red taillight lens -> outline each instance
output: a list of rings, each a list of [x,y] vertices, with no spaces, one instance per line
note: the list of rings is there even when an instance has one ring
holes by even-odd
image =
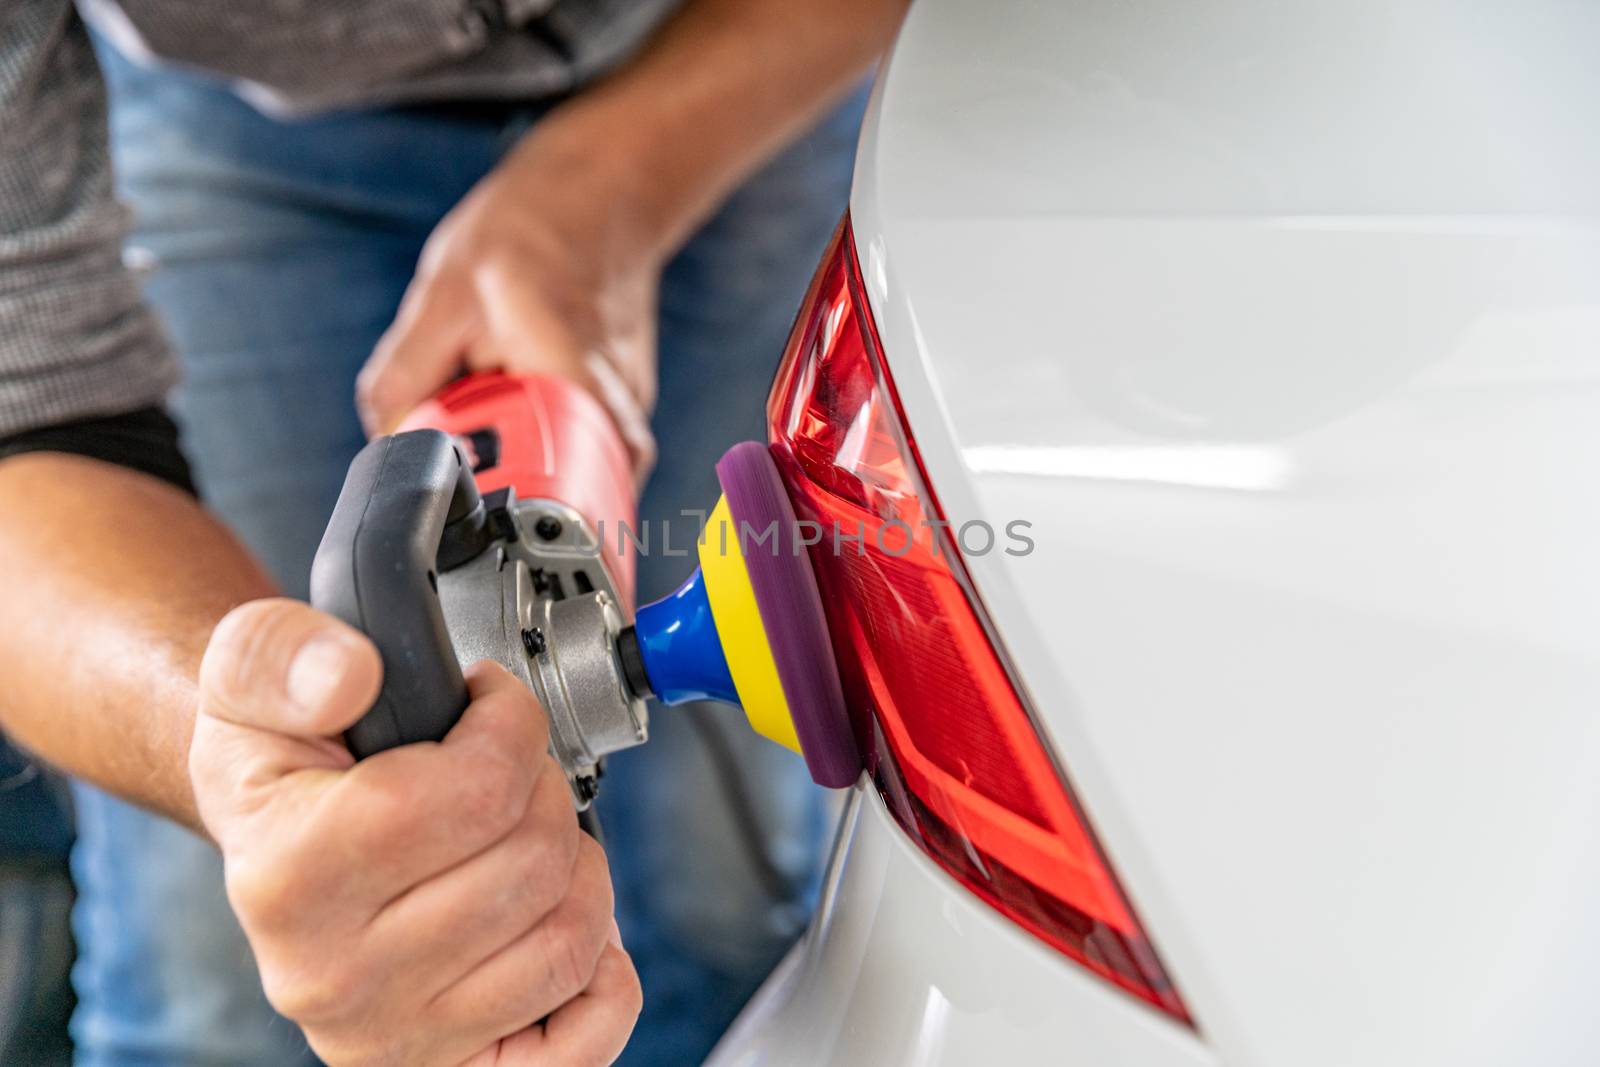
[[[1184,1021],[1189,1020],[1033,725],[987,631],[952,539],[934,521],[942,521],[884,365],[846,221],[835,234],[800,312],[769,401],[768,420],[775,453],[799,518],[820,524],[823,539],[811,549],[859,743],[884,802],[913,839],[963,885],[1036,935],[1103,976]]]

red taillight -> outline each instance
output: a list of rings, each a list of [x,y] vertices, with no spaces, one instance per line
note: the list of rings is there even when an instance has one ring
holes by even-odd
[[[946,524],[928,484],[880,353],[847,222],[836,233],[802,307],[769,401],[768,416],[773,449],[800,519],[818,523],[823,537],[811,550],[859,742],[874,780],[890,811],[924,850],[972,892],[1075,960],[1184,1021],[1189,1019],[1037,733],[987,630]]]

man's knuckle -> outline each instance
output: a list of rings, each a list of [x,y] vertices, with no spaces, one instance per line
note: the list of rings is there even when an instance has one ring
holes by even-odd
[[[575,865],[569,892],[578,895],[582,903],[588,910],[589,917],[602,927],[609,921],[614,909],[614,891],[607,862],[602,847],[589,837],[580,835],[579,846],[580,852]]]
[[[352,816],[360,822],[351,828],[358,834],[364,830],[373,837],[386,841],[399,831],[415,823],[417,805],[411,785],[392,776],[369,779],[362,784],[358,799],[350,805]]]
[[[196,792],[197,803],[203,802],[210,793],[219,788],[228,788],[232,783],[232,777],[222,768],[219,752],[220,740],[217,734],[219,724],[204,717],[198,717],[195,723],[187,757],[187,767],[190,779]]]
[[[522,744],[526,751],[532,752],[532,758],[523,760],[525,766],[542,767],[541,760],[554,762],[548,751],[549,739],[549,726],[548,715],[532,694],[524,691],[513,696],[517,703],[520,716],[517,725],[522,737]]]
[[[389,360],[384,363],[380,370],[357,382],[357,403],[369,409],[386,409],[394,407],[397,400],[403,393],[402,385],[406,375],[406,366],[401,360]]]
[[[569,849],[559,834],[540,833],[528,835],[508,866],[508,906],[529,917],[543,916],[551,911],[565,895],[570,879]]]
[[[252,652],[260,643],[263,626],[263,609],[260,602],[251,602],[235,608],[222,618],[214,629],[201,665],[201,681],[208,694],[226,699],[244,689]]]
[[[454,216],[447,216],[425,242],[417,263],[413,281],[414,285],[426,284],[446,271],[448,264],[454,259],[454,250],[459,238],[460,228],[458,219]]]
[[[261,967],[261,976],[263,991],[268,1001],[277,1012],[287,1018],[300,1022],[310,1022],[319,1006],[310,984],[299,977],[290,975],[285,969],[274,967]]]
[[[527,257],[523,249],[511,241],[495,238],[482,241],[472,267],[472,278],[479,284],[489,283],[496,284],[525,278],[527,274]]]
[[[637,1020],[643,1009],[643,992],[641,979],[630,958],[624,956],[622,967],[623,972],[622,985],[618,992],[618,997],[630,1020]]]
[[[283,666],[288,650],[284,647],[285,637],[295,632],[295,606],[290,602],[277,599],[251,601],[233,609],[215,627],[202,662],[200,674],[201,688],[208,702],[239,712],[252,706],[264,692],[276,693],[278,684],[272,673]]]
[[[287,978],[282,969],[262,963],[259,968],[263,992],[270,1005],[280,1014],[290,1019],[299,1020],[303,1018],[303,1004],[300,999],[302,988],[299,984]]]
[[[267,855],[230,857],[226,866],[228,896],[235,910],[248,925],[259,930],[276,931],[288,928],[299,915],[304,903],[298,877],[292,866]]]
[[[369,362],[358,373],[356,380],[356,394],[359,399],[369,401],[375,398],[382,385],[384,367],[382,363]]]
[[[272,1006],[281,1014],[300,1023],[315,1023],[330,1020],[348,1009],[355,1001],[364,983],[354,968],[340,963],[328,954],[319,954],[317,965],[301,967],[281,967],[262,974],[264,992]]]
[[[545,976],[547,988],[553,997],[564,1003],[584,990],[593,976],[598,954],[594,949],[586,923],[567,913],[558,912],[549,922],[551,927],[546,941]]]
[[[514,761],[499,755],[482,759],[472,774],[464,777],[460,787],[461,815],[475,828],[498,835],[507,832],[517,824],[525,810],[526,794],[523,783],[526,772],[515,765]]]

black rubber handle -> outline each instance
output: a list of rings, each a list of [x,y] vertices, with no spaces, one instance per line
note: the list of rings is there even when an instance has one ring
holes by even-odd
[[[441,539],[454,544],[450,565],[465,561],[460,533],[483,530],[483,506],[469,467],[449,436],[436,430],[417,430],[373,440],[354,459],[313,564],[310,585],[312,605],[364,631],[381,653],[384,671],[381,691],[371,710],[345,734],[346,744],[358,759],[407,743],[442,739],[467,708],[468,693],[437,597],[436,582]]]

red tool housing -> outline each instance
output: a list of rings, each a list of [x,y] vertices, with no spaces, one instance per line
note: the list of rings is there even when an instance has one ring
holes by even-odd
[[[457,380],[412,412],[398,429],[435,428],[455,436],[469,458],[481,493],[511,487],[518,499],[549,499],[573,508],[587,520],[615,588],[631,612],[634,603],[635,569],[632,540],[621,529],[636,530],[637,514],[629,454],[610,415],[586,389],[568,380],[544,375],[514,376],[496,372],[470,375]]]

